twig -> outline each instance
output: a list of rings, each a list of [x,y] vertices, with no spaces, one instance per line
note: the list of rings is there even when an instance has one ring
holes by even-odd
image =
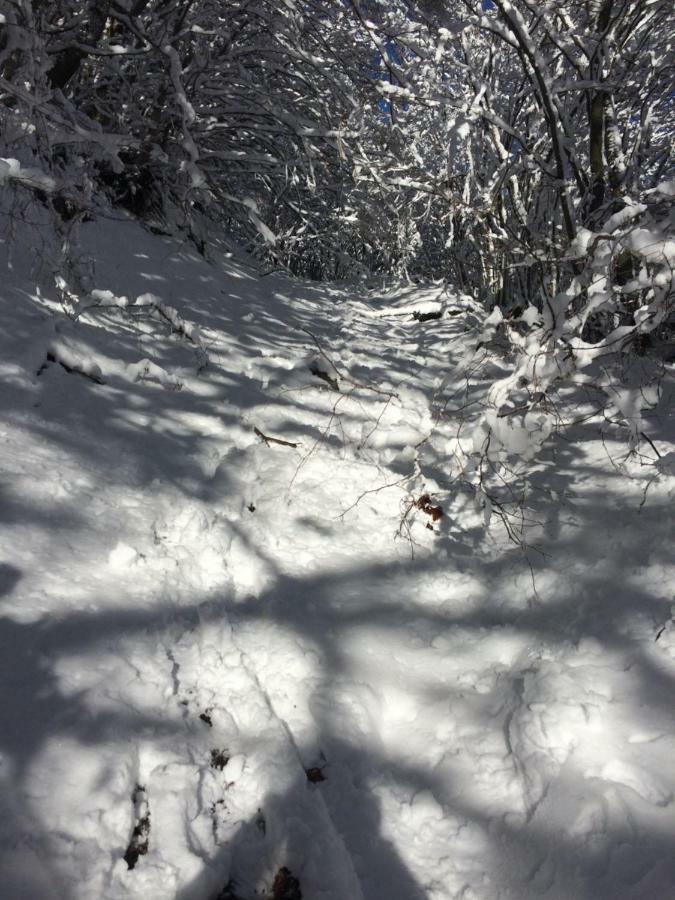
[[[101,385],[106,385],[102,377],[96,374],[68,364],[63,361],[50,351],[47,354],[45,362],[44,361],[35,375],[39,376],[47,369],[50,363],[58,363],[68,374],[76,374],[86,378],[96,384]]]
[[[316,363],[314,363],[310,366],[309,370],[312,374],[326,382],[333,391],[340,392],[339,383],[337,378],[333,378],[327,373],[320,369]]]
[[[298,443],[292,442],[266,435],[256,427],[254,425],[254,433],[268,446],[274,444],[296,448],[298,447]]]
[[[412,312],[413,319],[419,322],[423,322],[431,320],[436,320],[441,319],[442,315],[442,310],[435,310],[437,311],[426,312],[428,313],[417,311]]]
[[[361,500],[368,495],[378,493],[386,489],[397,486],[410,479],[410,476],[404,476],[402,478],[390,483],[382,485],[376,488],[363,491],[350,506],[349,506],[335,518],[338,519],[342,519],[353,509],[358,506]]]
[[[659,478],[658,474],[651,477],[648,481],[644,489],[642,497],[638,509],[638,514],[640,514],[646,502],[649,489],[653,482]]]
[[[319,445],[322,439],[326,437],[330,432],[334,420],[337,416],[337,408],[344,398],[348,398],[351,394],[340,394],[334,404],[326,427],[319,437],[315,440],[312,446],[306,454],[300,461],[287,487],[287,495],[289,495],[292,488],[300,471]]]
[[[641,430],[640,434],[650,445],[659,459],[663,458],[662,457],[653,442],[645,432]]]
[[[307,329],[302,326],[301,330],[310,336],[314,342],[320,355],[327,363],[340,379],[355,388],[370,391],[391,398],[399,399],[399,395],[395,392],[382,389],[369,385],[354,381],[342,373],[322,348],[320,343],[315,335]],[[314,371],[314,367],[309,370],[315,374],[327,381],[329,377],[324,373],[319,374],[319,371]],[[339,390],[336,386],[334,389]],[[333,379],[328,382],[331,383]]]

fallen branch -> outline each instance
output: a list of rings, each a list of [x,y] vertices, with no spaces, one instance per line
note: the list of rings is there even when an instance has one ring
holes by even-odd
[[[441,319],[442,315],[442,310],[435,310],[437,311],[426,312],[414,311],[412,315],[414,320],[421,322],[432,320],[436,320]]]
[[[338,377],[330,380],[338,384],[337,378],[340,379],[354,388],[373,392],[386,397],[399,399],[399,395],[395,392],[382,389],[366,384],[354,381],[341,372],[322,348],[317,338],[312,332],[305,328],[300,329],[310,336],[314,342],[320,355],[335,373]],[[319,377],[325,378],[326,373],[319,374],[313,371],[314,367],[318,369],[314,363],[310,370]],[[333,389],[340,390],[337,386]]]
[[[254,427],[254,432],[267,446],[271,446],[271,444],[275,444],[283,446],[287,446],[293,448],[297,448],[299,443],[292,442],[266,435],[256,427]]]
[[[44,361],[36,373],[38,377],[47,369],[50,363],[58,363],[68,374],[77,374],[99,385],[104,385],[105,382],[101,374],[100,369],[96,364],[91,364],[87,366],[85,362],[76,361],[73,363],[66,362],[52,351],[47,353],[45,363]]]

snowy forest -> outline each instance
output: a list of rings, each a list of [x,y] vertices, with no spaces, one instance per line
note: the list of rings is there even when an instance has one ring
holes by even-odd
[[[9,900],[675,900],[675,37],[672,0],[0,0],[0,898]]]

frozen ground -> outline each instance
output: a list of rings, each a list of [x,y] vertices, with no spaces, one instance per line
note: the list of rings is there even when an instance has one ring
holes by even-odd
[[[485,391],[498,357],[467,385],[461,371],[473,319],[468,301],[428,288],[358,291],[258,276],[241,260],[206,262],[186,245],[147,233],[128,220],[86,225],[83,237],[96,266],[97,303],[73,321],[50,291],[39,290],[24,252],[2,266],[0,322],[0,896],[6,900],[293,900],[293,879],[274,878],[286,866],[307,900],[670,900],[675,897],[675,581],[670,372],[650,435],[665,464],[629,459],[612,424],[589,419],[532,461],[532,540],[542,553],[516,547],[447,476],[447,454],[461,408]],[[412,504],[426,493],[445,513],[438,519]],[[409,313],[443,307],[443,319],[419,323]]]

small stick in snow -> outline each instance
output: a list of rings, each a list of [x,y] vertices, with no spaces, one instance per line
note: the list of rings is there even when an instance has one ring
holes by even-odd
[[[95,370],[89,372],[80,367],[72,366],[57,357],[50,351],[47,355],[45,362],[41,365],[36,374],[39,376],[47,369],[50,363],[58,363],[67,373],[80,375],[99,385],[106,384],[102,377],[97,374]]]
[[[339,384],[337,378],[333,378],[327,373],[320,369],[316,363],[315,363],[310,366],[309,370],[312,374],[326,382],[333,390],[340,392]]]
[[[349,506],[335,519],[342,519],[349,512],[356,507],[357,507],[361,500],[368,495],[378,493],[386,489],[400,485],[411,478],[411,476],[403,476],[403,477],[393,482],[384,484],[376,488],[363,491],[350,506]]]
[[[436,310],[425,313],[426,312],[414,311],[413,314],[413,319],[420,322],[425,322],[425,321],[441,319],[442,315],[442,310]]]
[[[310,336],[315,344],[320,355],[335,373],[337,377],[330,382],[334,381],[336,383],[332,387],[339,392],[338,379],[340,379],[354,388],[370,391],[391,398],[399,399],[398,393],[390,391],[352,380],[340,371],[323,349],[317,337],[308,329],[303,327],[299,329]],[[319,377],[324,378],[325,373],[314,372],[312,367],[310,370]],[[313,368],[318,368],[315,363]]]
[[[298,443],[292,442],[266,435],[256,427],[254,427],[254,433],[269,447],[272,443],[293,448],[298,448]]]
[[[141,785],[136,785],[132,798],[135,816],[135,820],[130,842],[124,855],[124,859],[127,864],[129,870],[134,869],[138,862],[140,856],[146,855],[149,849],[150,815],[145,787]]]
[[[659,459],[663,458],[662,457],[658,450],[651,439],[649,437],[644,431],[641,431],[640,434],[650,445]]]

